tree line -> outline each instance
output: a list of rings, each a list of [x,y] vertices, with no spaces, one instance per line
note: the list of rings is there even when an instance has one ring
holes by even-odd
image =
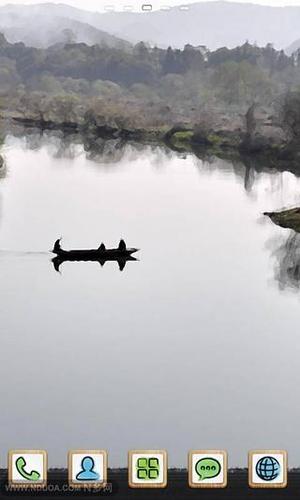
[[[160,126],[165,123],[184,122],[199,123],[199,116],[212,116],[212,111],[221,110],[227,113],[231,110],[245,112],[254,101],[274,110],[277,101],[290,92],[297,93],[300,89],[300,55],[287,56],[283,51],[276,51],[271,44],[261,48],[246,42],[242,46],[231,49],[224,47],[211,52],[204,46],[195,47],[188,44],[182,49],[150,47],[141,42],[130,48],[109,47],[104,45],[89,46],[83,43],[58,44],[46,49],[29,48],[23,43],[10,44],[0,33],[0,109],[8,108],[22,112],[29,109],[38,113],[40,108],[46,108],[49,116],[62,109],[70,109],[77,115],[95,108],[102,110],[105,119],[107,112],[120,122],[130,115],[133,124],[138,121]]]

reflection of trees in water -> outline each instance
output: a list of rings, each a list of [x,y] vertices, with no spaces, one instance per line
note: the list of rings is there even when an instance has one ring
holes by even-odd
[[[125,146],[124,142],[118,139],[114,140],[105,140],[100,138],[85,136],[72,132],[63,132],[58,130],[48,131],[50,130],[42,131],[38,129],[30,129],[17,126],[11,132],[12,136],[23,140],[26,149],[37,151],[44,148],[51,157],[58,159],[74,159],[84,153],[86,153],[87,158],[96,161],[100,161],[106,163],[116,163],[121,160],[125,152]]]
[[[242,155],[241,159],[243,167],[243,174],[244,186],[245,190],[249,193],[253,191],[261,179],[263,174],[268,174],[269,189],[272,194],[282,188],[283,174],[286,169],[282,170],[282,169],[278,163],[278,168],[269,165],[268,158],[260,159],[254,156],[246,156]]]
[[[84,150],[88,159],[98,162],[105,163],[119,163],[123,158],[126,152],[126,144],[123,140],[119,139],[107,139],[91,137],[82,137],[83,142]]]
[[[225,150],[218,155],[211,154],[206,150],[194,150],[193,155],[201,160],[199,163],[199,172],[206,168],[207,171],[220,171],[226,173],[234,173],[239,180],[242,180],[244,188],[247,193],[252,193],[263,178],[268,178],[269,184],[269,190],[272,194],[282,188],[283,176],[284,172],[289,172],[296,177],[300,177],[300,167],[288,162],[276,161],[266,155],[248,155],[240,154],[238,150],[226,152]]]
[[[164,144],[149,144],[131,141],[127,142],[121,138],[102,138],[88,133],[82,134],[71,131],[49,130],[41,130],[32,128],[17,126],[6,132],[14,137],[19,138],[23,141],[26,148],[33,150],[45,148],[49,155],[55,158],[62,158],[73,159],[84,154],[88,160],[101,164],[119,164],[126,156],[126,161],[134,161],[151,152],[151,164],[160,169],[164,166],[164,160],[174,157],[185,158],[199,158],[198,167],[200,171],[217,171],[235,175],[242,182],[245,189],[248,193],[253,193],[255,188],[260,181],[263,173],[267,174],[270,182],[270,191],[275,193],[280,187],[280,174],[284,171],[290,171],[296,176],[300,175],[300,169],[296,170],[288,164],[274,164],[274,160],[270,160],[266,157],[240,155],[238,151],[224,151],[217,155],[204,148],[196,148],[189,152],[174,150]]]
[[[11,135],[22,140],[26,149],[35,150],[37,151],[44,148],[51,157],[63,159],[63,158],[74,159],[84,153],[87,159],[100,164],[118,164],[126,157],[126,161],[134,161],[140,158],[142,154],[149,153],[150,150],[154,155],[153,164],[161,166],[162,160],[175,154],[170,149],[161,145],[153,144],[147,144],[140,142],[126,141],[120,138],[103,138],[88,134],[84,135],[72,132],[69,133],[56,130],[50,131],[41,131],[37,129],[26,129],[19,126],[11,130]]]
[[[3,158],[0,153],[0,179],[5,178],[7,173],[6,166],[4,158]]]
[[[256,163],[242,157],[238,158],[220,158],[214,156],[210,157],[200,158],[201,162],[199,165],[199,171],[203,171],[205,167],[208,172],[217,171],[222,172],[226,174],[231,174],[235,175],[237,179],[242,180],[243,185],[246,192],[251,193],[254,189],[256,185],[261,177],[261,173],[265,172],[271,174],[270,170],[267,169],[261,170],[258,169]]]
[[[2,155],[2,151],[1,151],[3,143],[4,143],[4,136],[2,133],[2,131],[0,131],[0,179],[6,176],[6,166],[4,156]]]
[[[6,177],[7,172],[6,169],[6,165],[4,157],[1,154],[1,146],[0,149],[0,183],[2,179]],[[0,191],[0,218],[1,220],[2,212],[2,194]],[[3,142],[0,137],[0,147],[2,143]]]
[[[43,148],[45,148],[47,152],[51,157],[59,159],[61,158],[72,159],[76,158],[82,151],[82,141],[78,134],[71,133],[67,133],[60,131],[42,131],[38,129],[29,129],[21,127],[12,128],[11,135],[22,140],[26,149],[37,151]]]
[[[248,192],[252,191],[256,178],[256,166],[254,162],[252,160],[248,158],[244,158],[243,160],[244,170],[244,187],[247,192]]]
[[[236,155],[231,158],[230,154],[227,158],[226,155],[222,156],[209,155],[207,152],[200,152],[198,151],[194,154],[202,161],[199,164],[199,170],[202,171],[206,168],[207,171],[220,171],[229,174],[234,174],[237,178],[242,180],[245,191],[250,192],[252,191],[262,172],[270,172],[270,170],[261,166],[256,160],[258,159],[241,156],[240,157],[236,151]]]
[[[278,282],[280,289],[290,288],[300,290],[300,234],[290,230],[288,238],[284,241],[282,241],[282,236],[279,240],[278,238],[272,240],[271,243],[273,249],[273,255],[276,259],[275,270],[275,278]]]

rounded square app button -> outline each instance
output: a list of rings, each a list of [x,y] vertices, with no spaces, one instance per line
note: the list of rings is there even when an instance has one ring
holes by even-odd
[[[167,452],[164,450],[135,450],[128,453],[128,480],[130,488],[165,488],[167,485]]]
[[[248,459],[248,480],[250,488],[285,488],[287,485],[287,452],[283,450],[258,450],[249,452]]]
[[[8,482],[11,487],[30,488],[40,488],[46,486],[47,482],[47,452],[43,450],[10,450],[8,456]]]
[[[69,485],[78,488],[100,488],[105,486],[107,482],[107,452],[104,450],[71,450],[68,454],[68,477]]]
[[[227,485],[227,452],[220,450],[190,450],[188,457],[188,480],[190,488],[225,488]]]

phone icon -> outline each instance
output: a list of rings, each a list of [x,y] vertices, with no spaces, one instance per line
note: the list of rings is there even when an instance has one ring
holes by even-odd
[[[23,478],[29,481],[33,481],[34,482],[39,480],[41,476],[39,472],[32,470],[31,472],[27,472],[25,469],[26,465],[26,461],[24,457],[22,456],[16,460],[15,465],[18,472]]]

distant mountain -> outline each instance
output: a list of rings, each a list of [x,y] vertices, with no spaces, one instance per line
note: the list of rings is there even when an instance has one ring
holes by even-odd
[[[113,12],[102,14],[101,19],[97,16],[94,24],[104,30],[134,42],[141,40],[152,42],[164,47],[171,45],[182,48],[187,43],[194,45],[204,45],[213,50],[222,46],[232,47],[243,44],[247,40],[260,46],[264,46],[268,43],[273,43],[276,48],[281,49],[286,47],[299,37],[300,31],[300,7],[271,7],[259,5],[217,1],[215,2],[203,2],[189,5],[188,10],[181,10],[176,6],[167,11],[155,11],[151,13],[117,13]]]
[[[73,30],[78,42],[97,43],[103,41],[109,45],[120,44],[120,39],[135,43],[142,40],[163,47],[170,45],[181,48],[188,43],[195,45],[205,45],[212,50],[224,46],[231,48],[242,44],[247,40],[260,46],[272,43],[279,49],[287,47],[300,37],[300,7],[271,7],[259,5],[216,1],[191,4],[187,10],[180,10],[178,6],[166,11],[160,10],[149,13],[119,12],[90,12],[62,4],[10,5],[0,8],[0,31],[4,32],[10,41],[22,40],[33,45],[43,46],[62,41],[69,35],[65,30]]]
[[[11,5],[0,8],[0,32],[3,33],[9,42],[14,43],[21,41],[27,45],[42,48],[61,43],[78,43],[83,42],[89,45],[104,44],[110,47],[130,47],[130,43],[88,24],[88,23],[79,21],[69,16],[68,7],[51,5],[44,5],[22,6]]]
[[[300,50],[300,39],[298,39],[295,41],[286,48],[285,51],[287,55],[290,55],[297,51],[299,48]]]

